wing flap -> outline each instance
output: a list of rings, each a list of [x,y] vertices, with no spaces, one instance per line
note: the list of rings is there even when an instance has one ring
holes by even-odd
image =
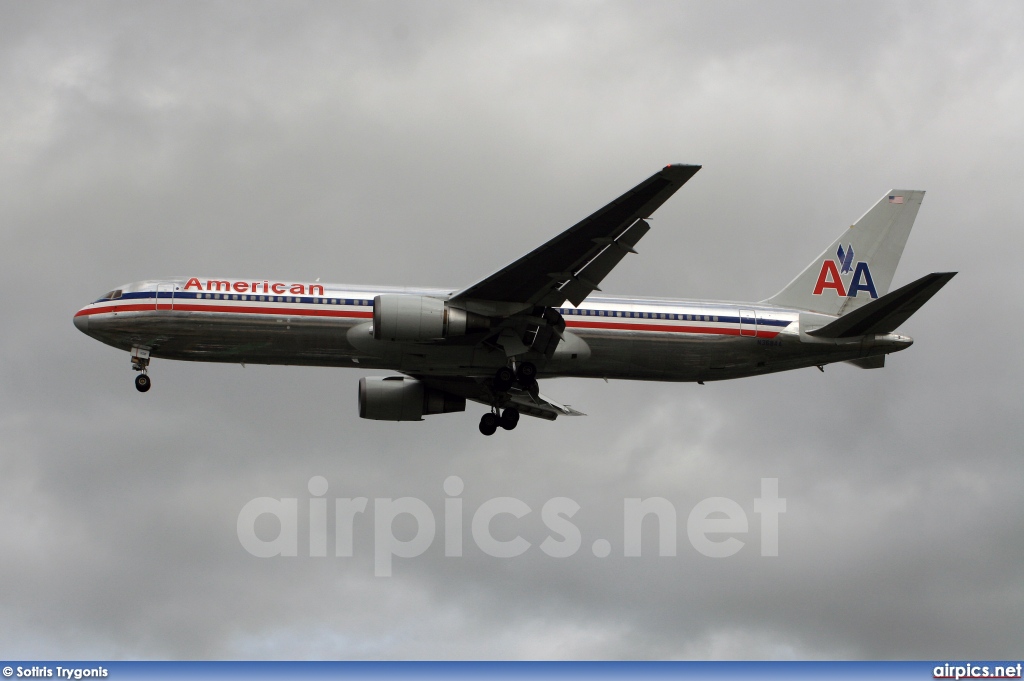
[[[493,394],[484,379],[466,376],[441,376],[413,375],[412,377],[433,388],[489,406],[492,404]],[[533,395],[526,391],[514,389],[508,393],[510,401],[522,414],[553,421],[559,416],[582,416],[586,414],[557,402],[541,394]]]
[[[563,405],[539,393],[535,396],[524,391],[510,393],[510,398],[520,413],[554,421],[559,415],[570,416],[584,416],[585,414],[572,408],[567,405]]]
[[[552,295],[550,305],[558,306],[563,300],[568,300],[577,307],[593,290],[599,290],[599,285],[617,264],[629,253],[636,253],[634,247],[651,228],[643,218],[634,223],[617,239],[594,240],[600,243],[607,242],[594,258],[587,263]],[[560,298],[556,302],[553,298]]]

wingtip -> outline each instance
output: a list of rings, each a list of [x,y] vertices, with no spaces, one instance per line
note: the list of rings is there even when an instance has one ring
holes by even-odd
[[[663,176],[679,181],[684,182],[689,179],[699,171],[702,167],[701,165],[687,164],[670,164],[665,166],[661,172]]]

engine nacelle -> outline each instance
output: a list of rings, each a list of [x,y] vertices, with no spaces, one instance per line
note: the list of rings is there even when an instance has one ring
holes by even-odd
[[[392,377],[365,377],[360,379],[358,396],[359,416],[367,419],[393,421],[420,421],[424,415],[465,411],[466,399],[425,386],[421,381],[407,377],[396,376]]]
[[[446,302],[437,298],[397,294],[385,294],[374,297],[373,322],[373,337],[377,340],[400,341],[421,341],[462,336],[472,332],[487,330],[490,322],[486,317],[451,306]]]

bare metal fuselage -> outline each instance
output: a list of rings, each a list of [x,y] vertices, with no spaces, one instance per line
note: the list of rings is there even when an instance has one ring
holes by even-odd
[[[347,287],[327,284],[278,284],[276,291],[261,283],[224,280],[218,290],[186,290],[186,278],[141,282],[122,287],[118,299],[102,299],[82,308],[75,316],[75,325],[86,334],[119,349],[146,348],[153,358],[230,363],[354,367],[428,376],[488,376],[508,362],[502,349],[475,342],[472,337],[411,344],[372,339],[373,298],[380,293],[403,293],[447,299],[451,291]],[[891,333],[848,340],[817,339],[801,332],[801,312],[763,304],[614,297],[590,297],[579,306],[558,308],[566,323],[566,337],[552,357],[536,361],[540,378],[558,376],[667,381],[703,381],[728,379],[883,355],[909,347],[911,339]]]

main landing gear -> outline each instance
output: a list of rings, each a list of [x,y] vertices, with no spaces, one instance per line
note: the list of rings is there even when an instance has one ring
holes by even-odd
[[[499,412],[499,403],[506,399],[502,396],[515,386],[535,396],[538,394],[539,388],[536,378],[538,368],[531,362],[519,362],[513,367],[506,366],[497,370],[492,381],[492,388],[495,395],[495,403],[491,411],[483,415],[480,420],[479,429],[482,434],[489,436],[495,433],[499,427],[508,430],[514,429],[518,424],[520,417],[519,411],[512,405]]]
[[[151,381],[148,376],[147,370],[150,359],[150,353],[147,348],[133,347],[131,351],[132,369],[139,372],[135,379],[135,387],[140,392],[147,392],[151,386]]]
[[[479,426],[479,430],[483,435],[488,436],[493,435],[499,427],[508,430],[513,430],[519,422],[520,414],[516,408],[512,407],[508,407],[503,410],[500,416],[494,411],[486,413],[482,416]]]
[[[509,391],[513,386],[517,386],[532,394],[536,394],[538,388],[536,379],[537,368],[532,362],[520,362],[514,369],[506,366],[497,370],[492,382],[493,390],[497,393],[503,393]]]

